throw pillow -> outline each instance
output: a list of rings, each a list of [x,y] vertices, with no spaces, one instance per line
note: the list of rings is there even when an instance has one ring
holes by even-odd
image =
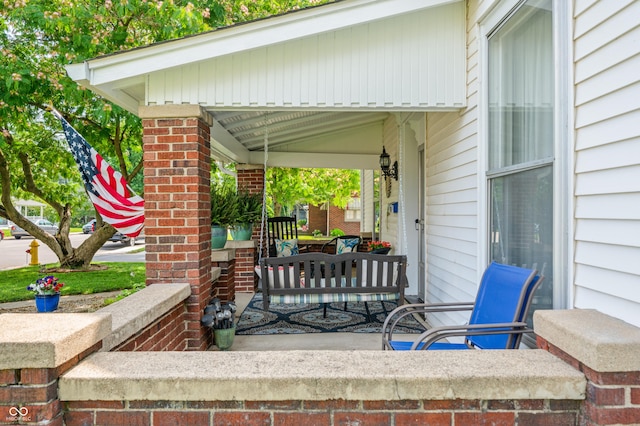
[[[275,242],[277,257],[284,257],[294,255],[298,255],[299,251],[297,243],[297,239],[287,240],[282,240],[276,239]]]
[[[336,254],[349,253],[354,251],[359,242],[359,238],[351,238],[347,239],[338,239],[336,243]]]
[[[289,281],[288,285],[285,283],[284,266],[279,266],[278,268],[279,274],[278,272],[280,288],[294,288],[294,275],[295,271],[293,266],[289,266]],[[270,288],[274,288],[274,269],[271,265],[268,268],[268,284]],[[262,279],[262,273],[260,265],[255,266],[255,271],[259,278]],[[300,286],[304,288],[304,278],[303,275],[300,279]]]

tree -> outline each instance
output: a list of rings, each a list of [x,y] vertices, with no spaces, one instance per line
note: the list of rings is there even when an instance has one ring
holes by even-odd
[[[283,214],[283,209],[289,210],[299,203],[309,203],[315,205],[320,205],[328,202],[333,205],[344,208],[352,196],[360,190],[360,174],[358,170],[289,168],[274,167],[267,170],[267,192],[273,204],[274,213],[277,217]]]
[[[0,202],[0,216],[15,222],[52,249],[64,267],[87,267],[96,252],[116,230],[99,219],[96,232],[76,249],[70,244],[69,231],[73,207],[84,194],[77,171],[60,133],[60,125],[46,110],[53,104],[73,126],[135,187],[141,188],[142,153],[141,142],[141,123],[136,117],[83,89],[66,76],[64,65],[121,50],[209,30],[216,27],[326,1],[302,0],[252,0],[245,4],[231,0],[213,1],[111,0],[81,3],[62,0],[5,1],[0,13]],[[49,204],[59,217],[60,231],[55,237],[45,233],[19,214],[13,205],[12,196],[22,197],[28,194]]]

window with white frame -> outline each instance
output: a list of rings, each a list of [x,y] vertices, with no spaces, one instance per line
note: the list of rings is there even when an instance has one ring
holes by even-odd
[[[360,198],[352,198],[348,203],[345,212],[345,222],[350,222],[361,221],[361,203]]]
[[[488,168],[487,172],[489,221],[489,258],[500,263],[536,268],[544,274],[545,280],[534,297],[532,309],[553,308],[554,192],[554,102],[555,96],[552,0],[526,0],[488,35]]]

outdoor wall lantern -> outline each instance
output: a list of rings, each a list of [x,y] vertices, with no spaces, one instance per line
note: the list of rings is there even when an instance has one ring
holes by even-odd
[[[385,178],[387,177],[391,177],[398,181],[398,164],[396,160],[391,167],[390,158],[383,145],[383,151],[381,155],[379,160],[381,169],[383,174]]]

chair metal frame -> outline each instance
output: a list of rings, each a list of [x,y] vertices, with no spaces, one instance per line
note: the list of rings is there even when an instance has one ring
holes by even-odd
[[[409,304],[398,307],[388,315],[383,326],[382,349],[399,350],[486,349],[517,349],[524,334],[533,332],[525,322],[532,300],[532,296],[544,279],[535,269],[528,269],[492,262],[484,272],[475,302],[420,304]],[[453,311],[472,311],[469,324],[435,327],[428,329],[412,342],[393,341],[393,330],[403,318],[410,315]],[[500,293],[502,284],[503,288],[509,284],[513,296],[517,296],[517,300],[512,300],[511,309],[505,309],[505,313],[513,312],[513,319],[499,322],[485,321],[486,317],[492,317],[496,312],[490,311],[499,307],[492,305],[493,301],[486,295]],[[443,339],[461,336],[465,338],[464,343],[437,342]],[[504,275],[502,283],[492,279],[494,273]],[[511,283],[504,283],[508,279]]]
[[[337,249],[337,244],[338,240],[343,239],[358,239],[358,243],[355,247],[354,253],[358,251],[358,247],[362,244],[363,241],[361,237],[357,235],[341,235],[343,236],[339,236],[335,237],[328,242],[322,245],[321,250],[322,253],[328,253],[327,249],[332,246],[332,245],[336,247],[336,251]],[[329,253],[332,254],[337,254],[334,250],[334,253]]]

